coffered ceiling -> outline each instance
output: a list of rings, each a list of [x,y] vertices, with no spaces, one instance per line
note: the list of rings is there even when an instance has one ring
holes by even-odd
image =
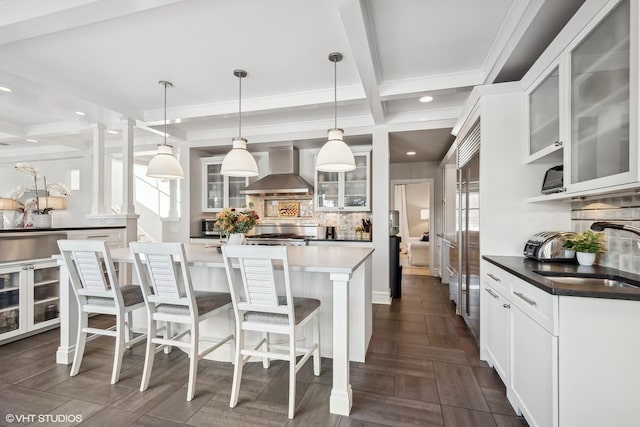
[[[11,92],[0,91],[0,153],[6,158],[84,150],[92,145],[94,128],[100,123],[113,132],[121,129],[126,119],[138,124],[135,134],[136,151],[148,150],[160,142],[163,119],[163,88],[157,81],[170,80],[175,86],[167,94],[168,133],[173,144],[179,148],[224,146],[238,133],[238,82],[232,71],[240,67],[249,73],[242,86],[243,135],[249,139],[249,150],[263,149],[265,144],[292,141],[319,141],[334,124],[334,70],[327,58],[330,52],[340,51],[345,59],[337,65],[338,126],[345,129],[347,142],[360,143],[375,125],[384,125],[391,133],[395,152],[407,151],[409,146],[425,148],[434,157],[445,151],[452,139],[445,133],[424,131],[452,128],[472,87],[493,82],[520,45],[541,47],[535,42],[549,36],[549,20],[565,23],[576,7],[557,14],[548,13],[559,7],[556,0],[266,0],[157,0],[153,1],[101,0],[0,0],[0,86],[11,88]],[[117,151],[122,136],[110,133],[106,135],[107,145]],[[549,17],[536,29],[529,26],[543,12]],[[426,94],[435,98],[428,104],[417,100]],[[579,5],[581,0],[565,0],[559,3]]]

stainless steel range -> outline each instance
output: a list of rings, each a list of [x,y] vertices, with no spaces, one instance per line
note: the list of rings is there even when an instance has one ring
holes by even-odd
[[[257,224],[254,229],[254,234],[246,235],[246,243],[252,245],[281,245],[302,246],[306,245],[309,239],[314,239],[318,238],[319,228],[317,224]]]

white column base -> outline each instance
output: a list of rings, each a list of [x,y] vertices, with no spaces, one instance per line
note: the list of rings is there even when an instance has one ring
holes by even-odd
[[[330,413],[347,416],[349,416],[352,405],[352,390],[350,384],[349,385],[346,393],[336,391],[335,386],[333,389],[330,396]]]
[[[374,291],[372,293],[372,303],[375,304],[379,304],[390,305],[392,301],[391,297],[389,296],[388,292]]]
[[[59,364],[70,365],[73,361],[75,350],[75,346],[67,347],[59,346],[56,355],[56,363]]]

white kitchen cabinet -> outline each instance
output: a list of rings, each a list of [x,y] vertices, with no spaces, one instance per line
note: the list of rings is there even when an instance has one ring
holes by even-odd
[[[549,155],[561,149],[563,144],[560,134],[560,118],[561,100],[559,64],[555,62],[527,92],[527,110],[529,143],[527,147],[527,162],[531,162]]]
[[[356,164],[356,169],[348,172],[324,172],[316,170],[315,177],[315,209],[318,211],[371,211],[371,179],[370,148],[364,148],[352,147]]]
[[[0,281],[2,285],[0,292],[0,342],[45,328],[57,325],[59,321],[59,275],[56,260],[41,260],[39,261],[26,261],[0,267]]]
[[[201,159],[202,165],[202,212],[218,212],[225,208],[234,208],[238,209],[246,206],[246,196],[239,193],[248,185],[248,178],[244,177],[233,177],[225,176],[220,173],[224,156],[216,156],[214,157],[206,157]]]
[[[510,373],[510,302],[503,296],[485,280],[481,303],[484,311],[485,324],[482,329],[485,334],[484,340],[489,364],[494,368],[505,384],[509,384]]]
[[[506,386],[508,399],[516,411],[521,412],[530,426],[551,427],[558,426],[559,421],[558,378],[558,296],[549,294],[492,264],[482,260],[483,281],[481,327],[481,358],[486,360],[497,372]]]
[[[510,309],[511,347],[511,367],[509,387],[516,399],[518,407],[530,426],[537,427],[558,426],[558,337],[554,336],[528,316],[513,303]]]
[[[570,58],[570,122],[571,136],[566,159],[565,177],[568,191],[577,191],[588,188],[595,188],[631,182],[637,178],[635,171],[637,158],[632,157],[636,150],[631,148],[630,133],[631,72],[630,49],[638,50],[637,40],[630,44],[631,24],[631,0],[621,2],[581,40],[570,45],[567,54]],[[637,111],[636,112],[633,122],[637,126]],[[632,101],[637,104],[637,92]],[[633,70],[637,76],[638,69],[634,66]],[[637,147],[637,139],[633,142]]]
[[[527,163],[540,161],[553,165],[562,163],[564,167],[564,187],[568,198],[573,194],[582,196],[603,188],[615,189],[639,181],[638,160],[638,51],[640,44],[638,33],[639,9],[638,2],[629,0],[609,0],[582,25],[582,29],[572,39],[568,38],[562,50],[546,69],[533,81],[527,75],[523,80],[530,82],[527,92],[528,124]],[[556,194],[534,198],[530,201],[541,201],[562,198]]]

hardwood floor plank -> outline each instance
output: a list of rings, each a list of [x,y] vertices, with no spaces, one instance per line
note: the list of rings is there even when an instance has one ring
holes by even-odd
[[[131,424],[144,415],[143,414],[121,410],[116,408],[107,407],[89,418],[82,423],[82,427],[104,427],[123,426],[127,426]]]
[[[393,396],[395,379],[394,375],[384,373],[371,370],[354,368],[350,369],[350,380],[353,389],[372,393]]]
[[[418,400],[436,403],[440,403],[436,382],[434,379],[405,375],[395,375],[395,383],[394,396],[406,399]]]
[[[425,315],[429,335],[448,335],[452,336],[456,335],[455,329],[453,325],[450,321],[448,317],[443,316]]]
[[[506,389],[500,377],[494,369],[489,367],[478,367],[474,366],[472,368],[477,380],[479,384],[482,388],[486,388],[501,389],[504,393]]]
[[[398,351],[398,342],[394,340],[387,338],[381,338],[376,336],[372,338],[369,345],[368,352],[382,354],[396,355]]]
[[[340,425],[341,417],[337,415],[329,413],[329,405],[331,390],[331,386],[320,384],[310,384],[299,405],[297,405],[294,419],[289,421],[287,427],[336,427]]]
[[[52,411],[46,415],[51,415],[52,418],[45,418],[43,422],[35,422],[30,425],[41,427],[68,427],[77,425],[104,409],[103,406],[90,402],[73,399]]]
[[[414,358],[399,356],[368,354],[365,364],[352,362],[352,367],[370,370],[374,370],[379,372],[393,374],[401,374],[418,376],[435,379],[435,375],[434,371],[433,362],[429,360]]]
[[[426,359],[430,360],[454,363],[458,363],[468,365],[469,363],[465,352],[461,350],[427,346],[420,346],[402,343],[398,343],[398,354],[403,356]]]
[[[2,388],[2,397],[0,400],[0,414],[4,415],[9,413],[22,415],[37,414],[46,414],[60,406],[68,402],[73,399],[66,396],[62,396],[55,393],[45,392],[30,389],[14,385],[7,385]],[[0,417],[0,423],[5,423],[5,416]]]
[[[124,386],[120,384],[111,385],[109,381],[97,380],[86,375],[80,374],[74,377],[69,377],[69,379],[46,389],[47,392],[80,400],[87,401],[105,406],[107,406],[119,399],[124,395],[130,393],[133,389],[132,387]]]
[[[442,410],[444,418],[445,427],[497,427],[496,423],[491,413],[477,411],[456,407],[443,405]]]
[[[498,427],[529,427],[529,425],[524,418],[520,417],[507,416],[498,414],[493,414],[496,423]]]
[[[483,411],[490,412],[490,408],[487,403],[470,366],[449,363],[435,362],[434,365],[440,400],[442,404]]]
[[[357,391],[354,391],[353,405],[350,417],[358,420],[396,427],[413,426],[431,427],[432,426],[444,426],[443,422],[440,405],[432,403],[379,395]]]
[[[424,319],[418,322],[402,320],[394,320],[386,319],[374,318],[373,322],[373,326],[376,330],[381,329],[390,329],[394,331],[425,333],[427,332],[427,326]]]
[[[482,387],[482,391],[487,402],[490,408],[491,412],[504,415],[515,416],[517,415],[513,409],[507,398],[503,389],[483,388]]]
[[[190,402],[186,401],[186,388],[181,388],[176,390],[153,409],[150,410],[145,414],[158,418],[166,419],[182,423],[186,422],[190,418],[196,413],[213,397],[213,393],[204,392],[196,381],[196,392],[194,398]]]
[[[213,425],[220,426],[249,427],[254,427],[258,426],[263,427],[279,427],[286,426],[288,422],[286,407],[280,407],[259,402],[244,402],[240,403],[234,408],[230,408],[228,399],[220,400],[214,397],[187,421],[188,424],[196,426],[209,427]]]

